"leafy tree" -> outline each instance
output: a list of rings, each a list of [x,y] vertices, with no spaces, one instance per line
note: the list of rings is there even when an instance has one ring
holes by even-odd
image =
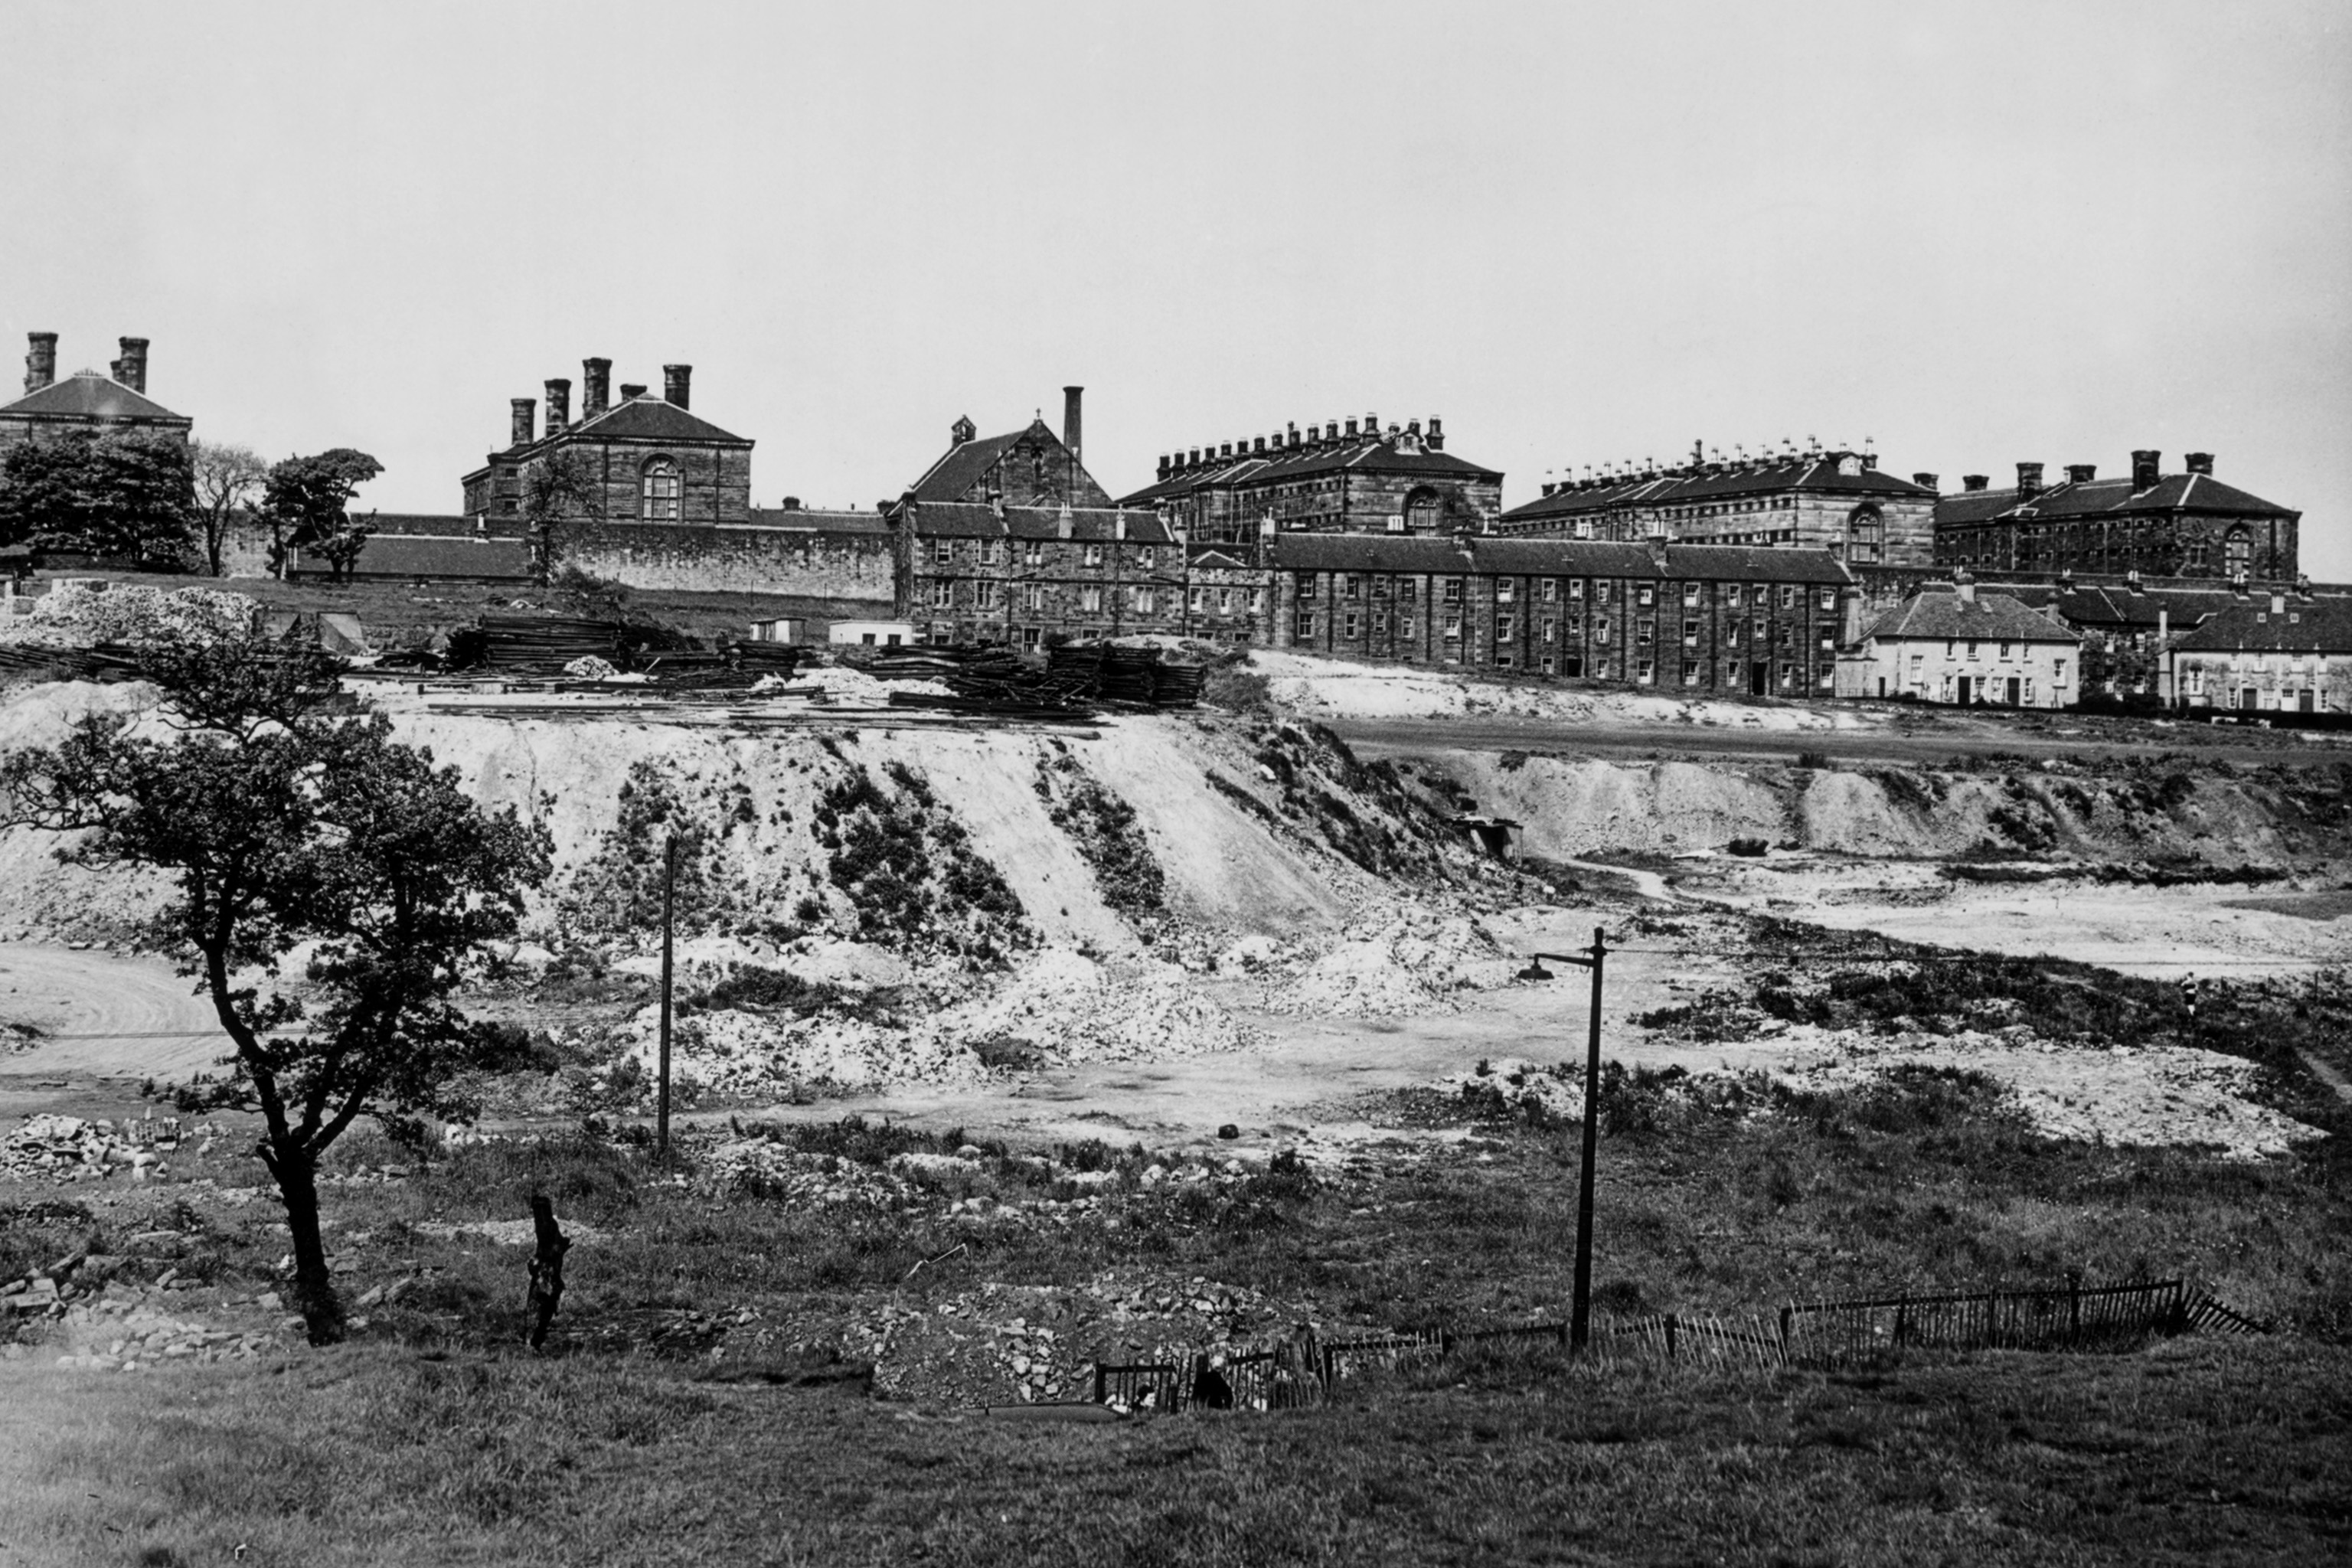
[[[296,1300],[314,1344],[341,1339],[343,1322],[321,1242],[317,1178],[322,1154],[362,1114],[413,1135],[423,1114],[465,1121],[479,1109],[468,1083],[528,1059],[520,1031],[470,1020],[451,1001],[469,957],[518,930],[524,889],[542,882],[550,865],[544,831],[478,807],[427,752],[395,742],[383,714],[334,704],[336,667],[325,655],[249,638],[206,647],[157,648],[144,665],[165,693],[163,732],[136,732],[126,714],[89,714],[56,747],[18,752],[0,763],[0,792],[11,820],[75,836],[58,854],[74,864],[155,869],[173,889],[147,935],[198,980],[233,1047],[225,1078],[179,1086],[184,1109],[256,1110],[265,1125],[258,1152],[282,1195],[294,1247]],[[305,1001],[273,984],[274,963],[301,942],[314,942]]]
[[[271,467],[265,482],[262,510],[272,529],[272,566],[282,577],[290,548],[310,549],[328,562],[333,580],[345,580],[373,531],[373,512],[365,519],[353,519],[348,508],[358,486],[383,472],[381,464],[369,455],[349,448],[336,448],[308,457],[291,457]]]
[[[603,516],[605,498],[593,468],[579,452],[560,448],[527,464],[521,477],[521,509],[541,582],[549,581],[560,565],[561,544],[556,527],[563,519]]]
[[[0,540],[168,567],[180,566],[189,547],[193,504],[193,478],[187,445],[176,437],[131,431],[75,431],[61,437],[24,443],[11,450],[0,470]]]
[[[195,440],[190,444],[196,519],[209,575],[223,575],[222,554],[226,533],[236,514],[253,505],[264,489],[270,467],[252,449],[230,444]]]

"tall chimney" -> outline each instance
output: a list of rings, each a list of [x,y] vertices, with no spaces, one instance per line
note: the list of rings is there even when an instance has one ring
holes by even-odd
[[[1937,490],[1939,476],[1934,472],[1914,472],[1912,477],[1913,482],[1919,488],[1932,491]]]
[[[519,447],[530,445],[534,437],[534,428],[536,400],[529,397],[510,398],[510,446]]]
[[[2160,478],[2160,451],[2147,449],[2135,449],[2132,454],[2132,485],[2135,492],[2143,491],[2155,488]]]
[[[607,410],[609,404],[609,378],[612,361],[607,358],[588,358],[583,360],[583,404],[582,417],[583,422],[593,419]]]
[[[2020,502],[2029,500],[2042,489],[2043,464],[2040,462],[2020,462],[2016,465],[2017,474],[2016,496]]]
[[[1432,416],[1428,420],[1427,444],[1431,450],[1442,451],[1444,447],[1444,439],[1441,418]]]
[[[143,395],[145,391],[149,340],[140,337],[123,337],[119,340],[121,355],[115,379],[132,391]]]
[[[1345,433],[1347,437],[1352,438],[1358,435],[1358,421],[1352,417],[1345,419]]]
[[[1081,404],[1083,386],[1066,384],[1063,441],[1075,460],[1079,458],[1082,449],[1082,430]]]
[[[28,334],[28,348],[25,390],[27,395],[55,384],[58,335],[55,331],[33,331]]]
[[[2095,478],[2096,467],[2092,464],[2071,464],[2066,466],[2068,483],[2080,484],[2092,482]]]
[[[1979,474],[1963,476],[1964,492],[1976,492],[1987,490],[1989,485],[1989,476]]]
[[[1976,586],[1971,574],[1965,569],[1954,573],[1954,584],[1958,601],[1963,605],[1974,605],[1976,601]]]
[[[684,411],[689,407],[691,365],[688,364],[664,364],[665,401]]]
[[[2192,452],[2185,455],[2186,471],[2190,474],[2211,477],[2213,470],[2213,458],[2211,453]]]
[[[551,437],[561,433],[570,424],[570,395],[572,384],[568,378],[551,378],[544,383],[546,408],[546,434]]]

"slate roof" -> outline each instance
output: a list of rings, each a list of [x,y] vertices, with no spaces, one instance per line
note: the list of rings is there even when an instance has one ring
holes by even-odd
[[[2182,651],[2233,651],[2238,649],[2352,654],[2352,599],[2286,597],[2283,612],[2273,614],[2270,595],[2257,595],[2252,599],[2237,603],[2178,640],[2176,647]]]
[[[994,507],[983,502],[919,502],[916,514],[917,538],[981,538],[1057,540],[1061,515],[1058,508],[1005,507],[1001,517]],[[1085,542],[1108,542],[1115,537],[1119,518],[1124,517],[1127,542],[1144,545],[1174,544],[1175,534],[1155,513],[1120,509],[1078,508],[1071,510],[1072,538]]]
[[[353,566],[355,577],[411,577],[470,579],[528,580],[531,574],[530,549],[525,542],[512,539],[378,534],[369,538]],[[328,571],[325,562],[307,559],[298,551],[289,564],[292,571],[314,574]]]
[[[1962,639],[2071,643],[2080,640],[2077,635],[2004,594],[1978,592],[1972,601],[1963,601],[1955,586],[1937,584],[1925,587],[1864,631],[1864,638],[1947,640]]]
[[[678,406],[656,397],[643,395],[614,404],[595,416],[566,427],[557,437],[644,440],[668,443],[698,443],[751,447],[754,442],[731,434]]]
[[[1413,451],[1402,450],[1397,439],[1359,437],[1332,446],[1304,446],[1235,456],[1225,460],[1177,470],[1169,477],[1120,500],[1122,506],[1144,506],[1202,488],[1238,484],[1280,483],[1342,470],[1431,476],[1457,479],[1501,479],[1504,475],[1420,444]]]
[[[1988,521],[1995,519],[2043,520],[2138,516],[2176,511],[2253,518],[2298,517],[2298,513],[2214,479],[2210,474],[2180,474],[2163,477],[2148,489],[2136,490],[2127,476],[2047,486],[2020,502],[2015,489],[1968,492],[1938,499],[1935,517],[1937,526]]]
[[[0,408],[0,417],[40,416],[111,419],[140,418],[193,423],[130,387],[93,372],[82,372],[53,383]]]
[[[1352,534],[1298,531],[1276,536],[1271,563],[1279,569],[1442,574],[1479,574],[1844,584],[1853,580],[1843,565],[1822,550],[1670,544],[1664,547],[1664,563],[1645,544],[1537,537],[1473,535],[1466,552],[1448,538],[1429,535]]]
[[[1717,473],[1681,468],[1585,485],[1572,484],[1505,512],[1507,521],[1604,512],[1630,507],[1676,507],[1751,496],[1784,493],[1791,489],[1933,500],[1933,492],[1888,472],[1868,468],[1851,475],[1839,472],[1840,459],[1852,454],[1827,452],[1813,456],[1728,466]]]
[[[885,535],[890,531],[888,521],[879,511],[857,511],[803,508],[769,509],[749,508],[746,525],[780,531]]]
[[[1058,444],[1059,439],[1040,417],[1021,430],[995,437],[979,437],[950,447],[910,489],[919,502],[952,501],[965,496],[1003,453],[1033,432],[1041,432]]]

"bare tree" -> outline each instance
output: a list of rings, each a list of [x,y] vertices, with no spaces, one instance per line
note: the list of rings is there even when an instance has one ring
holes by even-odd
[[[222,557],[226,533],[236,515],[249,509],[259,496],[267,480],[269,465],[249,447],[193,439],[189,444],[197,517],[208,574],[216,577],[225,574]]]

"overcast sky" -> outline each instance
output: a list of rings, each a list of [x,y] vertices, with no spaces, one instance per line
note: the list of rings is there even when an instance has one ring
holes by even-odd
[[[2305,513],[2305,569],[2352,580],[2352,4],[1437,4],[439,5],[44,4],[1,5],[0,331],[58,331],[62,370],[107,364],[121,334],[153,339],[150,392],[208,435],[278,455],[354,445],[387,466],[362,499],[387,510],[457,511],[459,476],[506,440],[509,402],[597,354],[658,391],[664,362],[693,363],[695,411],[756,442],[753,499],[868,507],[919,474],[965,413],[987,434],[1058,414],[1063,384],[1086,384],[1087,466],[1116,493],[1148,483],[1158,453],[1348,416],[1444,417],[1452,451],[1507,472],[1507,505],[1533,497],[1548,470],[1741,444],[1874,439],[1885,468],[2010,479],[2020,458],[2126,471],[2133,447],[2214,451],[2218,476]]]

